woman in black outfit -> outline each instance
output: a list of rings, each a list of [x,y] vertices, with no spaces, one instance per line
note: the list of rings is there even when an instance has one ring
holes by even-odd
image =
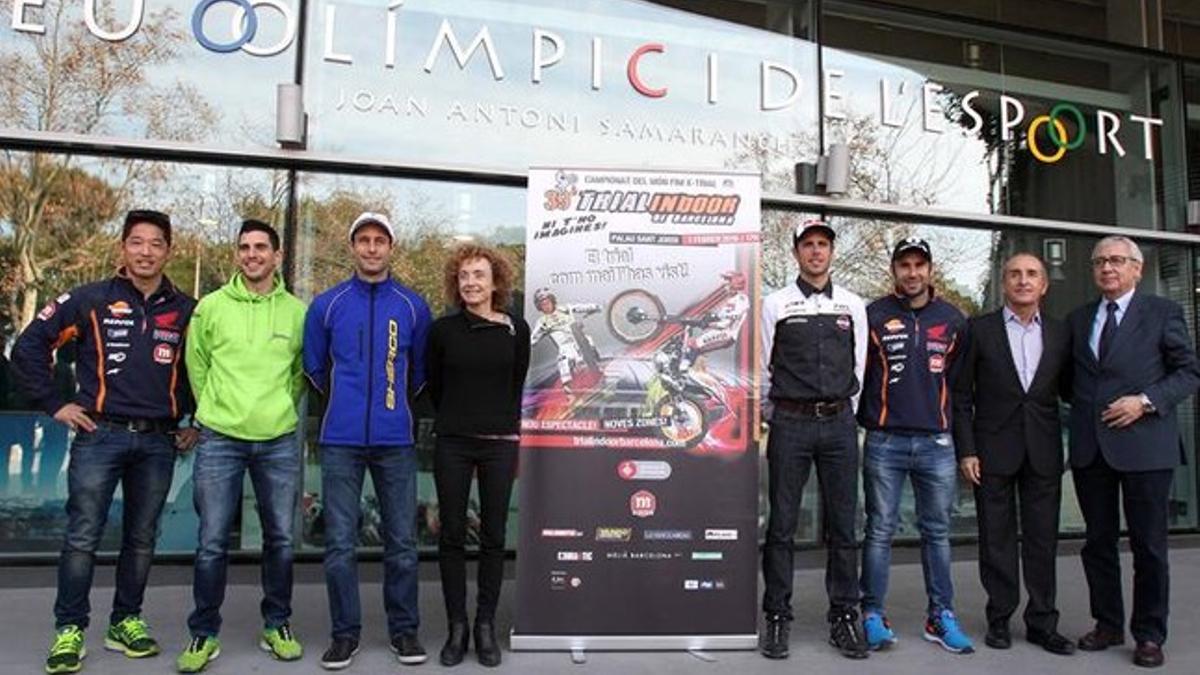
[[[525,321],[505,313],[512,296],[513,267],[500,251],[473,243],[457,246],[446,263],[444,276],[447,301],[461,311],[438,319],[431,328],[427,363],[428,385],[436,414],[435,479],[440,513],[439,562],[450,633],[439,657],[445,667],[460,664],[468,648],[465,548],[468,502],[473,473],[478,476],[481,520],[477,609],[473,633],[479,662],[486,666],[499,666],[502,652],[496,640],[494,622],[503,575],[506,521],[517,461],[521,399],[530,353],[530,329]]]

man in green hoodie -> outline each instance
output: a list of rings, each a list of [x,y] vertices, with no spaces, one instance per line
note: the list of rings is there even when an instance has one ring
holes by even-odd
[[[195,309],[186,342],[186,366],[197,404],[196,418],[203,427],[193,469],[194,501],[200,523],[193,587],[195,608],[187,620],[192,639],[177,661],[179,672],[198,672],[219,655],[220,608],[225,594],[228,540],[240,503],[245,472],[249,471],[263,528],[262,580],[264,593],[261,609],[265,621],[259,645],[279,660],[291,661],[302,657],[302,647],[289,626],[293,577],[293,521],[301,472],[301,457],[295,431],[298,421],[297,406],[304,386],[301,350],[306,305],[286,290],[278,270],[282,260],[279,234],[268,224],[248,219],[239,230],[236,257],[239,272],[222,288],[204,297]]]

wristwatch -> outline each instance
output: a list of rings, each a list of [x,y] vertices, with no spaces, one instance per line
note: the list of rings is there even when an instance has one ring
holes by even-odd
[[[1144,392],[1139,397],[1142,405],[1143,413],[1148,414],[1156,413],[1156,409],[1151,400]]]

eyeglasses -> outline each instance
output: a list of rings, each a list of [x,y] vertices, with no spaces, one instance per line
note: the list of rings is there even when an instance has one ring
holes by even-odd
[[[1114,255],[1112,256],[1100,256],[1096,257],[1091,260],[1092,266],[1097,269],[1102,269],[1107,263],[1115,268],[1122,268],[1130,262],[1136,260],[1128,256]]]

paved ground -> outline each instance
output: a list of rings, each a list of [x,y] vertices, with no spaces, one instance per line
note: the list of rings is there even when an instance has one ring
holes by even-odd
[[[1014,675],[1085,673],[1092,675],[1134,672],[1129,647],[1059,658],[1018,640],[1010,651],[998,652],[982,646],[984,600],[973,560],[957,562],[954,569],[960,616],[980,648],[971,656],[953,656],[921,640],[920,625],[924,599],[919,564],[897,564],[892,576],[892,620],[902,640],[895,650],[855,663],[838,656],[824,643],[822,570],[810,554],[805,557],[811,566],[796,572],[798,618],[793,628],[791,660],[771,663],[752,652],[711,653],[712,663],[684,653],[589,653],[585,664],[574,665],[565,653],[507,653],[500,671],[528,673],[653,673],[661,675],[680,673],[802,673],[809,674],[878,672],[909,673],[1000,673]],[[305,565],[299,569],[293,625],[309,650],[299,663],[276,663],[256,648],[258,590],[255,569],[244,565],[235,568],[224,611],[223,654],[208,670],[215,675],[322,673],[317,661],[326,644],[327,603],[318,565]],[[191,606],[188,568],[161,566],[155,570],[155,585],[148,591],[147,618],[169,652],[155,658],[136,662],[102,650],[102,627],[111,599],[111,567],[100,568],[92,600],[98,619],[89,632],[90,653],[84,673],[132,675],[173,672],[174,655],[186,638],[185,617]],[[50,610],[53,600],[53,569],[8,568],[0,582],[0,674],[39,673],[50,631]],[[1167,646],[1168,663],[1161,673],[1200,673],[1200,640],[1193,639],[1200,615],[1200,548],[1177,548],[1172,551],[1173,600],[1172,639]],[[405,671],[387,651],[378,582],[363,583],[365,646],[348,673],[373,673]],[[1070,552],[1059,559],[1061,631],[1075,637],[1090,628],[1085,584],[1078,556]],[[436,663],[436,653],[446,635],[434,565],[423,563],[421,597],[424,626],[421,634],[432,659],[414,670],[446,670]],[[512,623],[511,587],[508,583],[498,623],[505,632]],[[469,659],[457,672],[490,672]],[[366,563],[363,577],[377,577],[378,563]],[[1130,560],[1125,556],[1126,595],[1129,591]],[[956,558],[967,558],[971,551],[955,549]],[[912,560],[912,551],[900,557]]]

